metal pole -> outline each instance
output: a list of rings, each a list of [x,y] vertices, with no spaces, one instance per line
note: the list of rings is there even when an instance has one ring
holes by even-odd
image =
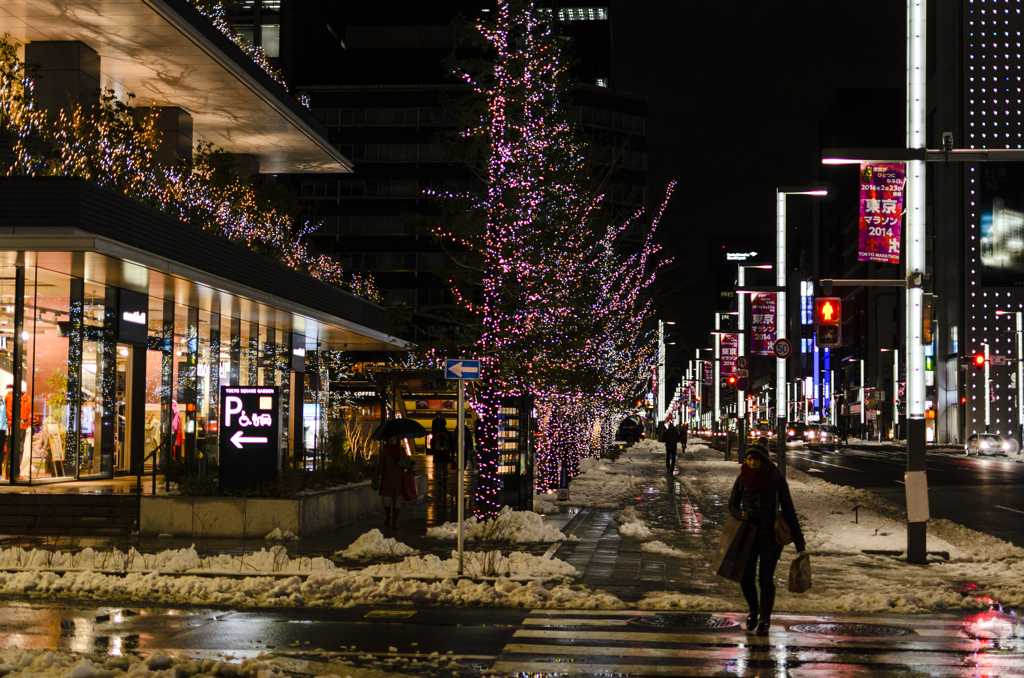
[[[829,373],[829,398],[830,420],[830,424],[833,426],[837,425],[837,416],[834,389],[834,373],[830,368]]]
[[[746,392],[737,389],[737,423],[738,457],[741,462],[746,456]],[[745,356],[745,294],[737,294],[737,301],[738,314],[737,318],[738,340],[738,356]],[[743,289],[745,283],[745,269],[744,265],[738,265],[738,286]]]
[[[907,162],[905,206],[906,222],[906,275],[909,281],[919,281],[907,286],[906,299],[907,433],[907,472],[925,472],[926,458],[924,348],[922,342],[922,313],[923,291],[921,285],[926,268],[926,162],[918,160]],[[926,0],[907,0],[907,148],[926,148],[926,30]],[[908,523],[907,561],[922,564],[927,563],[927,540],[926,521]]]
[[[715,347],[713,373],[714,401],[714,426],[716,433],[721,419],[720,408],[720,386],[721,376],[720,353],[720,339],[721,335],[717,332],[720,330],[720,315],[716,310],[715,315]]]
[[[664,336],[664,321],[658,320],[658,335],[659,339],[658,348],[658,399],[656,409],[658,423],[662,422],[665,417],[665,370],[666,356]]]
[[[464,380],[458,379],[458,408],[457,419],[458,433],[457,437],[458,443],[458,469],[457,473],[458,491],[458,509],[457,513],[458,525],[458,575],[463,576],[464,524],[464,474],[465,454],[464,450],[465,442],[465,401]]]
[[[861,428],[860,433],[863,438],[864,434],[866,401],[865,382],[865,370],[864,359],[859,359],[859,369],[860,401],[860,424]]]
[[[787,330],[786,279],[786,193],[776,190],[776,199],[777,216],[776,225],[776,283],[780,290],[776,295],[776,339],[786,339]],[[786,381],[786,360],[776,357],[776,384],[775,388],[777,425],[777,459],[779,470],[784,478],[786,475],[786,455],[785,436],[787,407],[785,387]]]
[[[1017,355],[1017,394],[1018,416],[1018,445],[1024,445],[1024,354],[1022,354],[1022,344],[1024,344],[1024,338],[1022,338],[1022,313],[1018,311],[1016,315]]]
[[[899,370],[899,353],[898,349],[894,349],[893,382],[893,440],[897,438],[898,422],[898,405],[899,399],[898,392]]]
[[[990,370],[990,348],[988,343],[984,343],[984,389],[985,411],[985,433],[990,432],[991,416]]]

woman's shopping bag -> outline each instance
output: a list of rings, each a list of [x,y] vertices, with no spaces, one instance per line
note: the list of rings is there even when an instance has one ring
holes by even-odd
[[[797,556],[792,563],[790,568],[788,586],[789,591],[795,593],[805,593],[812,585],[810,561],[809,556],[805,553]]]
[[[733,581],[740,582],[756,536],[757,527],[751,523],[729,516],[723,528],[720,544],[712,565],[712,570],[717,574]]]
[[[411,501],[418,498],[418,490],[416,484],[416,475],[412,472],[403,474],[403,499],[406,501]]]

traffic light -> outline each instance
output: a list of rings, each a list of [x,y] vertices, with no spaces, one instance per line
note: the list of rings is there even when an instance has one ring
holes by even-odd
[[[972,365],[977,369],[984,369],[986,361],[984,354],[978,353],[980,354],[974,354],[972,358]]]
[[[737,383],[737,377],[734,375],[729,375],[727,379],[727,384],[731,387],[735,387]]]
[[[815,326],[816,342],[819,347],[835,347],[841,345],[841,300],[837,297],[820,297],[815,299]]]

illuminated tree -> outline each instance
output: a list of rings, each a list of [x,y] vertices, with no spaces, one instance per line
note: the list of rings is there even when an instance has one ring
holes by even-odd
[[[608,421],[651,368],[654,344],[643,328],[651,310],[643,295],[661,265],[653,239],[657,217],[640,252],[627,257],[616,253],[616,244],[629,223],[601,228],[602,196],[588,192],[583,149],[566,115],[567,75],[560,40],[553,26],[550,12],[523,0],[502,0],[492,19],[476,26],[490,48],[489,68],[465,68],[460,74],[486,105],[480,124],[463,132],[466,137],[486,142],[485,191],[476,196],[445,196],[466,204],[481,217],[463,232],[441,231],[443,237],[457,237],[480,261],[479,302],[459,288],[454,289],[465,307],[475,313],[481,329],[476,351],[483,361],[482,384],[474,404],[483,421],[483,439],[493,446],[497,423],[496,410],[507,395],[534,394],[539,417],[537,446],[539,486],[552,487],[561,463],[575,473],[580,458],[597,454],[607,437]],[[497,511],[494,450],[482,460],[476,512],[483,514]]]

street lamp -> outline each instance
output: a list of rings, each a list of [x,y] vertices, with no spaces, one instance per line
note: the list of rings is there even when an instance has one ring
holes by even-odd
[[[893,440],[897,440],[898,416],[898,409],[899,397],[898,393],[899,377],[899,349],[892,349],[880,348],[880,352],[893,352],[893,381],[892,404]]]
[[[822,197],[827,196],[827,190],[818,188],[778,188],[776,192],[776,235],[777,239],[776,254],[776,278],[778,289],[776,301],[776,339],[786,339],[787,328],[786,283],[786,202],[788,195],[802,195]],[[778,462],[781,475],[786,476],[786,461],[785,454],[787,399],[785,390],[786,376],[785,358],[776,358],[776,414],[778,422]]]
[[[663,321],[659,319],[658,323],[658,336],[659,340],[658,349],[658,377],[657,392],[658,396],[656,412],[659,424],[664,419],[665,407],[665,367],[666,363],[665,336],[665,325],[674,325],[675,321]]]
[[[1024,351],[1024,325],[1022,325],[1022,311],[1013,312],[997,310],[995,315],[1010,315],[1011,313],[1015,316],[1016,324],[1017,370],[1017,376],[1016,380],[1017,390],[1018,427],[1018,437],[1017,442],[1024,449]]]
[[[744,459],[746,454],[746,394],[737,394],[738,447],[740,459]],[[745,294],[739,293],[737,297],[738,314],[737,318],[738,340],[738,356],[744,356],[746,343],[745,338]],[[754,269],[769,270],[774,267],[770,264],[755,265],[739,265],[737,282],[738,288],[743,288],[745,284],[745,275],[746,269]]]

